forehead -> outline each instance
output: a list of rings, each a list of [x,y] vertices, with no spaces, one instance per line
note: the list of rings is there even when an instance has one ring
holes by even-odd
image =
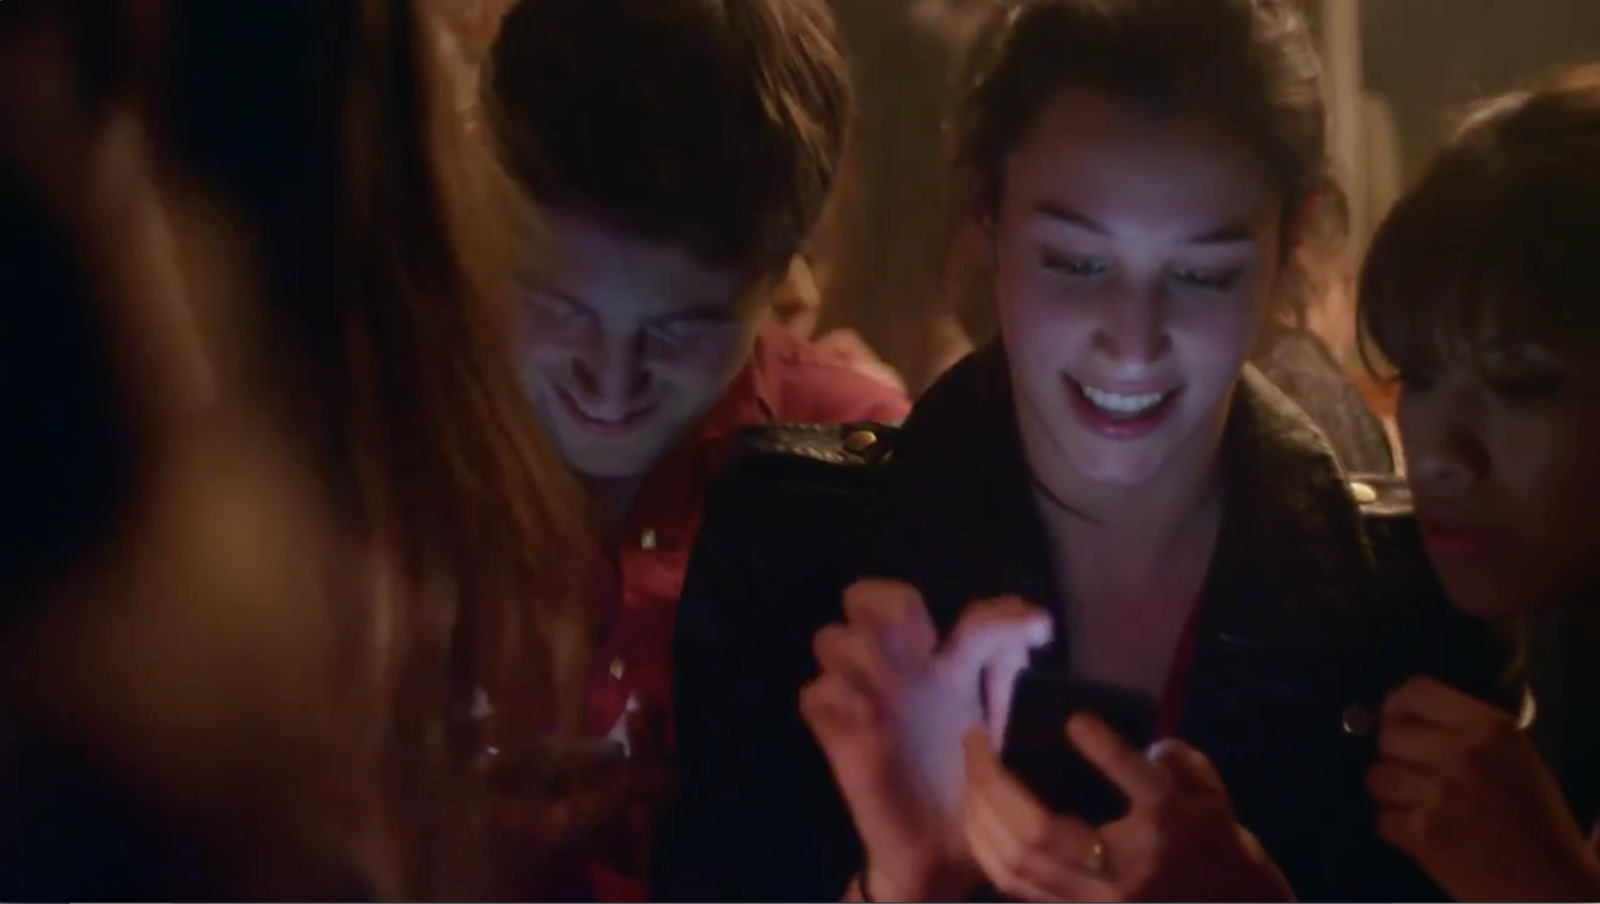
[[[1005,162],[1005,204],[1030,207],[1047,200],[1065,204],[1113,229],[1205,230],[1223,222],[1244,223],[1270,218],[1278,212],[1280,199],[1265,170],[1248,146],[1234,137],[1222,117],[1186,113],[1162,114],[1092,89],[1068,86],[1051,97]]]
[[[706,312],[734,306],[746,293],[748,279],[736,269],[709,264],[696,257],[685,245],[645,238],[582,208],[551,208],[542,213],[542,247],[536,257],[533,274],[543,287],[562,293],[586,306],[610,313],[634,313],[644,317]]]

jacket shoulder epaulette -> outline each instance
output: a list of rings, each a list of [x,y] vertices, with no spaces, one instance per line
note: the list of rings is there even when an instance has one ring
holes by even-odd
[[[779,466],[817,464],[849,468],[871,468],[888,463],[900,430],[888,425],[866,422],[837,425],[799,424],[776,424],[747,428],[740,434],[735,456],[735,461],[769,463]]]
[[[1399,518],[1410,517],[1414,514],[1411,492],[1404,476],[1396,474],[1352,474],[1346,480],[1346,488],[1364,516],[1382,518]]]

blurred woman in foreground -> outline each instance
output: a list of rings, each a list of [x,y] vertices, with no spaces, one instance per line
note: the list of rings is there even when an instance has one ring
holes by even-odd
[[[4,397],[0,397],[6,676],[4,769],[10,808],[0,879],[5,899],[152,897],[486,897],[500,895],[482,831],[490,794],[476,767],[485,742],[470,705],[480,689],[497,701],[493,728],[560,736],[575,716],[553,708],[582,666],[586,627],[575,604],[587,549],[559,463],[549,454],[519,397],[501,346],[499,226],[491,169],[462,130],[421,9],[409,0],[253,0],[6,5],[0,16],[7,84],[32,86],[2,99]]]

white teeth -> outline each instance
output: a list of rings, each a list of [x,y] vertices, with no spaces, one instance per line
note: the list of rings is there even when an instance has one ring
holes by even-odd
[[[1083,395],[1098,408],[1112,414],[1127,416],[1137,415],[1149,410],[1158,404],[1166,397],[1166,393],[1155,393],[1136,395],[1124,395],[1112,393],[1085,385],[1080,385]]]

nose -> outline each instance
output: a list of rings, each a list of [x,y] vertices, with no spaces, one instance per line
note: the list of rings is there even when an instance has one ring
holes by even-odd
[[[1436,392],[1438,397],[1414,400],[1402,398],[1399,413],[1404,452],[1411,480],[1442,490],[1470,486],[1486,477],[1491,467],[1491,458],[1484,437],[1482,412],[1472,399],[1460,392]]]
[[[1159,290],[1131,286],[1125,291],[1110,293],[1102,300],[1103,308],[1094,340],[1096,350],[1115,364],[1137,369],[1158,360],[1170,351],[1171,340],[1167,331],[1166,301]]]
[[[650,371],[644,364],[639,342],[631,337],[618,337],[607,334],[595,337],[572,359],[572,371],[575,383],[585,401],[603,409],[596,413],[619,416],[625,414],[629,406],[648,389],[651,381]]]

